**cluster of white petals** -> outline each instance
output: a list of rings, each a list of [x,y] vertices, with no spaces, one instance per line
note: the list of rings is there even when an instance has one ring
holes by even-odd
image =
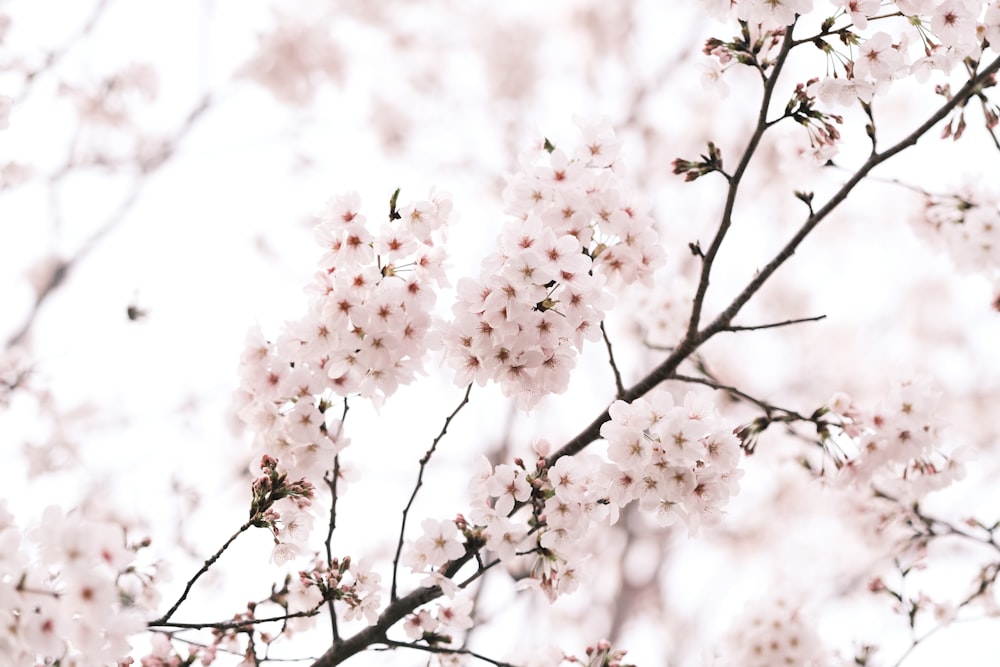
[[[964,475],[963,463],[953,456],[946,456],[937,449],[943,421],[935,414],[938,396],[927,378],[899,381],[873,409],[862,409],[855,406],[846,394],[836,394],[829,403],[829,409],[856,453],[850,456],[840,470],[841,480],[847,483],[863,485],[872,484],[880,491],[900,498],[915,499],[950,484]]]
[[[601,436],[608,441],[607,459],[593,453],[559,457],[550,467],[542,457],[531,471],[521,463],[492,466],[486,461],[469,488],[475,506],[469,517],[481,527],[487,548],[508,565],[518,567],[518,559],[527,556],[529,575],[521,584],[539,589],[552,598],[573,591],[579,583],[579,570],[593,548],[589,539],[595,526],[616,523],[622,509],[634,501],[663,526],[684,522],[693,536],[702,525],[716,524],[728,499],[739,490],[741,448],[731,426],[724,423],[715,406],[689,392],[682,405],[675,405],[672,396],[662,389],[633,402],[616,401],[609,409],[611,420],[602,425]],[[536,447],[544,457],[547,447]]]
[[[957,268],[962,272],[983,274],[987,277],[996,277],[1000,272],[1000,191],[990,190],[978,183],[968,183],[954,196],[928,196],[922,217],[915,222],[918,229],[937,246],[943,246]]]
[[[530,472],[521,465],[500,464],[494,468],[484,459],[483,469],[469,487],[474,505],[470,518],[482,527],[487,549],[507,565],[516,569],[527,569],[529,576],[521,580],[519,587],[541,590],[552,601],[561,594],[572,593],[579,585],[579,569],[589,558],[592,545],[588,539],[594,527],[617,520],[619,507],[612,507],[608,497],[609,477],[606,470],[608,463],[594,454],[561,457],[549,468],[542,457]]]
[[[608,492],[613,504],[620,507],[637,499],[641,509],[654,514],[660,525],[670,525],[679,521],[686,523],[691,533],[696,533],[701,525],[716,524],[721,516],[721,509],[737,491],[742,472],[737,466],[741,456],[740,444],[731,425],[724,422],[714,404],[689,391],[682,405],[675,404],[671,394],[659,389],[631,403],[616,401],[609,409],[611,420],[602,426],[601,434],[608,442],[608,456],[615,468]]]
[[[435,604],[432,609],[423,608],[409,615],[404,621],[403,630],[414,642],[423,638],[433,637],[432,641],[435,646],[449,645],[457,649],[461,646],[458,633],[468,630],[473,626],[472,616],[474,604],[472,594],[462,592]]]
[[[711,663],[711,667],[776,667],[782,665],[801,667],[828,667],[835,664],[830,653],[823,644],[813,622],[784,598],[780,597],[772,600],[758,601],[749,606],[722,643],[719,659]]]
[[[308,612],[321,607],[326,599],[336,599],[338,617],[347,620],[362,620],[370,626],[376,623],[381,605],[381,576],[371,570],[371,564],[366,560],[355,562],[349,558],[335,559],[331,564],[318,556],[308,569],[300,572],[298,577],[289,585],[288,608],[289,613]],[[288,634],[304,631],[315,626],[318,616],[302,616],[288,619]]]
[[[426,575],[421,582],[421,586],[439,586],[446,597],[431,608],[422,608],[407,616],[404,622],[404,631],[414,641],[433,636],[433,643],[438,646],[449,644],[457,646],[461,644],[458,640],[459,635],[473,626],[472,616],[474,608],[473,596],[467,591],[461,590],[456,582],[445,574],[443,570],[449,563],[465,555],[467,546],[456,520],[436,520],[428,517],[421,524],[422,534],[415,540],[408,542],[400,562],[404,566],[409,567],[414,573]]]
[[[451,561],[460,558],[465,552],[465,548],[459,538],[459,534],[456,522],[452,520],[439,521],[428,517],[422,523],[423,535],[414,541],[403,557],[401,563],[418,573],[429,573]]]
[[[303,478],[318,482],[330,468],[335,454],[348,444],[332,407],[335,397],[358,393],[378,404],[402,385],[413,381],[428,350],[432,310],[438,288],[445,284],[443,268],[443,228],[451,211],[451,200],[439,196],[405,206],[376,230],[369,229],[356,192],[333,199],[316,229],[317,240],[324,249],[314,283],[306,289],[310,295],[308,311],[302,319],[288,323],[275,343],[267,341],[257,326],[249,331],[240,366],[241,387],[237,395],[238,415],[255,430],[254,458],[267,454],[276,458],[293,479]]]
[[[544,395],[565,392],[576,357],[586,340],[600,339],[600,324],[612,302],[612,292],[637,281],[648,285],[665,257],[649,213],[650,203],[634,194],[622,182],[618,152],[620,143],[607,123],[583,123],[583,143],[570,154],[548,143],[522,158],[523,171],[510,177],[504,195],[511,218],[498,239],[499,251],[485,260],[480,278],[465,278],[458,282],[458,301],[453,308],[455,318],[445,333],[446,354],[458,384],[498,382],[506,396],[518,396],[520,406],[528,410]]]
[[[812,10],[813,0],[741,0],[737,2],[731,3],[732,11],[738,19],[754,24],[758,24],[775,28],[793,23],[797,14],[805,14]]]
[[[885,93],[892,81],[911,76],[922,83],[934,72],[948,74],[968,58],[979,60],[985,44],[992,45],[994,52],[1000,44],[1000,0],[898,0],[894,3],[875,0],[829,0],[832,6],[828,13],[829,29],[816,43],[823,44],[828,56],[828,74],[810,85],[810,92],[826,104],[852,105],[859,99],[870,103],[875,94]],[[814,0],[701,0],[707,11],[721,18],[747,21],[753,35],[768,32],[778,34],[795,21],[797,16],[814,10]],[[713,51],[723,65],[731,61],[724,51]]]
[[[127,657],[131,649],[128,638],[142,631],[153,616],[152,605],[156,602],[150,575],[142,575],[134,568],[135,550],[126,544],[123,526],[66,514],[54,505],[45,509],[38,528],[24,533],[14,522],[4,503],[0,500],[0,607],[6,612],[0,636],[0,663],[7,665],[59,664],[68,665],[112,665]]]
[[[985,3],[980,0],[945,0],[885,2],[848,0],[830,0],[845,12],[853,25],[853,31],[860,43],[856,50],[843,55],[850,64],[847,69],[822,79],[815,87],[815,93],[823,102],[850,105],[858,98],[869,103],[875,94],[884,93],[892,81],[911,76],[920,82],[925,82],[933,72],[949,73],[967,58],[977,59],[982,55],[983,39],[989,35],[1000,36],[1000,2]],[[876,16],[897,18],[877,21],[883,29],[872,31],[873,24],[868,20]],[[990,39],[994,47],[1000,43]]]

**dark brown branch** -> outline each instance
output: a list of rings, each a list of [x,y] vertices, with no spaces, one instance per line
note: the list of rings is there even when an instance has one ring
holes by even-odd
[[[604,321],[601,321],[600,327],[605,344],[608,352],[609,362],[614,376],[616,388],[616,396],[620,397],[624,394],[625,390],[622,380],[619,368],[617,366],[613,351],[612,345],[606,331]]]
[[[374,644],[387,642],[386,631],[418,607],[439,597],[442,593],[438,586],[419,588],[389,604],[374,624],[336,645],[332,646],[318,659],[313,663],[312,667],[332,667],[341,663]],[[469,556],[459,561],[463,564],[468,560]]]
[[[402,597],[393,600],[382,612],[375,623],[337,645],[332,646],[318,659],[313,663],[312,667],[332,667],[341,663],[375,643],[385,643],[387,630],[419,607],[439,597],[443,594],[439,586],[426,586],[417,589]],[[442,573],[444,577],[453,578],[464,566],[477,555],[482,544],[467,544],[465,555],[447,564]]]
[[[484,575],[502,562],[498,557],[484,565],[480,559],[479,566],[476,572],[471,575],[465,580],[458,584],[459,588],[463,589],[467,587],[472,583]],[[526,552],[524,553],[519,553],[516,555],[524,555],[531,552]],[[535,532],[533,529],[530,534]]]

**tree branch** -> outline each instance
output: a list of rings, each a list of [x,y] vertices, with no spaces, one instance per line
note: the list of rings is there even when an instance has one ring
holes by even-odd
[[[334,456],[333,467],[331,477],[326,479],[332,495],[328,530],[325,542],[325,548],[328,566],[333,561],[332,546],[332,539],[336,526],[336,521],[338,494],[337,488],[340,471],[339,454]],[[331,631],[335,645],[340,639],[334,602],[332,598],[326,601],[331,621]],[[335,444],[340,439],[349,408],[348,398],[344,396],[343,401],[343,409],[336,435],[333,439]]]
[[[913,144],[960,103],[966,100],[991,76],[1000,68],[1000,57],[960,89],[957,94],[907,137],[885,151],[871,156],[826,204],[809,217],[801,228],[771,262],[755,276],[725,310],[703,329],[696,329],[702,303],[696,304],[688,331],[682,340],[666,359],[622,395],[622,400],[632,401],[644,395],[675,373],[680,364],[712,336],[726,329],[745,304],[792,254],[805,237],[843,201],[858,183],[876,167]],[[418,588],[407,595],[392,600],[374,624],[329,649],[313,663],[313,667],[333,667],[374,644],[387,642],[386,631],[418,607],[442,595],[439,586]],[[560,457],[577,453],[599,437],[601,426],[610,418],[606,409],[577,435],[546,460],[550,466]],[[470,548],[463,557],[449,563],[443,575],[453,577],[464,564],[471,560],[476,550]],[[723,228],[730,223],[735,194],[731,188],[723,221]],[[747,162],[763,131],[759,126],[741,164]],[[778,75],[783,56],[779,56],[769,83],[772,87]],[[703,300],[709,271],[703,266],[703,284],[698,288]],[[720,245],[726,229],[721,228],[713,245]],[[781,53],[786,54],[791,42],[787,34]],[[762,105],[762,114],[766,114],[766,105]]]
[[[779,322],[759,325],[746,326],[730,325],[722,329],[721,332],[753,331],[787,326],[802,323],[819,321],[825,319],[827,315],[821,315],[812,317],[792,319]]]
[[[178,599],[165,614],[155,620],[148,623],[149,627],[164,625],[175,612],[187,597],[196,581],[209,570],[212,565],[219,559],[224,552],[235,540],[240,535],[251,527],[256,519],[253,515],[249,520],[240,527],[235,533],[231,535],[221,547],[208,559],[204,563],[198,571],[187,583],[184,590]]]
[[[294,612],[279,616],[239,621],[192,623],[165,622],[161,623],[154,621],[147,625],[151,628],[199,629],[210,629],[225,630],[246,628],[265,623],[286,621],[293,618],[312,617],[319,613],[319,607],[310,610]]]
[[[452,648],[418,644],[415,642],[402,642],[391,640],[387,640],[382,643],[391,648],[404,648],[417,650],[435,654],[466,655],[491,664],[497,667],[516,667],[512,664],[492,659],[486,656],[464,648]]]
[[[614,376],[616,388],[616,396],[620,396],[624,394],[625,390],[622,380],[621,375],[616,363],[611,342],[607,334],[604,322],[601,320],[600,327],[605,344],[608,352],[609,362]]]
[[[792,254],[813,229],[845,200],[850,193],[873,169],[913,145],[936,124],[942,120],[955,108],[975,94],[982,84],[1000,69],[1000,58],[996,58],[987,68],[971,79],[949,100],[909,135],[881,153],[872,154],[840,189],[830,199],[827,203],[810,216],[799,230],[771,262],[761,269],[744,289],[722,313],[704,330],[713,334],[727,327],[742,307],[761,287],[766,281]]]
[[[406,595],[391,602],[383,611],[375,623],[337,645],[332,646],[319,658],[313,663],[311,667],[332,667],[339,664],[373,644],[380,643],[387,643],[386,631],[418,607],[439,597],[442,593],[440,587],[432,586],[417,589]],[[463,564],[471,557],[468,555],[456,562]],[[451,572],[452,566],[446,571]]]
[[[452,420],[469,401],[472,386],[471,382],[467,387],[461,402],[445,420],[441,430],[434,439],[431,446],[420,460],[418,476],[414,488],[406,505],[402,512],[402,518],[396,552],[393,561],[392,580],[389,598],[393,601],[397,600],[397,584],[398,566],[404,542],[405,528],[409,511],[423,483],[422,480],[425,469],[435,451],[439,442],[445,435]]]
[[[191,110],[170,139],[159,153],[146,162],[138,165],[139,173],[134,177],[129,190],[119,205],[103,224],[86,239],[69,259],[58,259],[58,263],[45,283],[37,292],[32,306],[20,327],[9,336],[5,344],[8,349],[15,347],[27,337],[43,305],[54,292],[64,284],[69,274],[109,233],[124,223],[143,190],[148,184],[148,178],[164,164],[176,151],[178,143],[192,130],[198,120],[213,104],[212,96],[206,94]],[[71,169],[71,165],[66,165],[62,170],[51,177],[51,188]]]
[[[779,52],[775,60],[770,76],[766,78],[756,126],[736,168],[728,180],[727,194],[721,221],[715,236],[709,248],[703,255],[702,270],[692,307],[691,315],[688,326],[688,337],[693,336],[697,330],[706,293],[709,285],[712,266],[727,233],[732,224],[732,218],[738,191],[744,175],[764,133],[768,128],[767,116],[776,84],[793,44],[792,36],[794,24],[788,26]]]
[[[824,206],[811,215],[795,235],[767,265],[756,274],[729,306],[716,317],[714,321],[700,331],[689,331],[669,356],[648,374],[624,393],[620,400],[634,401],[674,374],[680,364],[706,341],[716,334],[726,329],[747,302],[794,252],[797,247],[815,227],[843,202],[858,183],[876,167],[915,143],[935,125],[943,119],[961,102],[977,92],[980,86],[1000,69],[1000,58],[996,58],[989,66],[967,82],[957,93],[908,136],[883,152],[871,156]],[[547,459],[550,465],[562,456],[575,454],[600,437],[600,427],[610,418],[606,409],[578,434]]]

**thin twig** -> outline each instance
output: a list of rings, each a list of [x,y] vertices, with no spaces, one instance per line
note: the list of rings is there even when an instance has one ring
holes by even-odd
[[[285,621],[292,618],[311,617],[319,614],[319,606],[310,610],[290,613],[280,616],[239,621],[213,622],[202,623],[152,622],[147,627],[156,628],[197,629],[209,629],[225,630],[245,628],[265,623]]]
[[[337,489],[340,472],[339,454],[334,456],[332,475],[326,480],[331,492],[331,505],[328,531],[325,541],[325,546],[327,561],[327,567],[333,561],[332,540],[336,525],[336,520],[338,493]],[[341,639],[339,632],[335,609],[334,600],[331,598],[326,601],[331,621],[331,630],[334,644],[339,643]],[[344,396],[343,401],[343,409],[337,431],[333,439],[335,445],[340,440],[349,408],[348,398]]]
[[[392,601],[398,600],[397,591],[398,566],[404,542],[405,529],[409,511],[423,483],[423,475],[426,467],[434,453],[439,442],[445,435],[452,420],[469,401],[472,386],[471,382],[467,387],[461,402],[445,420],[441,430],[434,439],[431,446],[419,461],[419,471],[414,488],[406,505],[403,509],[398,541],[393,563],[390,597]]]
[[[80,30],[63,41],[58,48],[50,50],[45,56],[41,65],[35,69],[24,73],[24,84],[14,97],[20,102],[26,99],[30,94],[32,88],[43,73],[53,69],[70,53],[77,43],[90,34],[105,13],[109,4],[109,0],[98,0],[88,18]]]
[[[467,655],[477,659],[491,664],[497,667],[516,667],[512,664],[492,659],[486,656],[464,648],[456,648],[442,647],[420,644],[413,642],[401,642],[393,640],[386,640],[381,642],[391,649],[400,648],[407,648],[436,654]]]
[[[8,349],[15,347],[27,337],[42,306],[57,289],[64,284],[71,271],[111,232],[124,223],[139,197],[148,184],[149,177],[162,166],[176,152],[177,144],[191,131],[198,120],[213,104],[212,96],[206,94],[188,114],[160,154],[139,166],[139,171],[134,177],[126,196],[106,221],[85,240],[71,257],[59,260],[45,284],[38,290],[30,310],[22,324],[5,342]],[[60,172],[53,176],[52,182],[53,189],[64,174]],[[71,169],[68,164],[63,170]]]
[[[794,41],[793,47],[803,44],[813,43],[818,39],[831,36],[839,35],[855,27],[852,21],[839,27],[831,27],[807,38],[802,38]],[[891,13],[874,16],[866,18],[869,22],[887,19],[897,17],[906,17],[902,12],[897,11]]]
[[[235,540],[240,535],[251,527],[256,519],[256,517],[251,517],[248,521],[241,526],[236,532],[232,534],[220,548],[208,559],[204,563],[198,571],[187,583],[184,590],[181,595],[165,614],[148,624],[150,626],[163,626],[175,612],[187,597],[196,581],[220,558],[223,553]]]
[[[465,580],[458,584],[459,589],[467,588],[472,583],[477,580],[493,568],[501,563],[501,559],[497,558],[492,561],[484,565],[481,564],[477,571],[471,575]]]
[[[779,52],[775,59],[773,68],[769,76],[765,78],[764,89],[758,113],[756,126],[736,168],[728,180],[726,199],[719,227],[708,249],[703,255],[702,270],[693,303],[687,331],[688,337],[693,337],[697,331],[714,261],[731,226],[737,195],[744,175],[768,126],[767,117],[775,87],[792,46],[793,26],[788,26]]]
[[[756,398],[733,386],[726,385],[709,378],[703,378],[678,374],[673,374],[670,379],[677,380],[683,382],[700,384],[726,393],[733,397],[753,404],[759,407],[769,416],[774,412],[779,412],[799,420],[806,421],[811,421],[806,417],[793,410],[789,410],[772,405],[761,399]]]
[[[780,322],[758,325],[748,326],[730,325],[720,330],[720,332],[752,331],[782,327],[802,323],[819,321],[825,319],[827,315],[821,315],[812,317],[791,319]]]
[[[332,539],[336,526],[336,521],[338,493],[337,489],[340,472],[339,454],[335,454],[334,463],[330,477],[326,480],[331,492],[331,507],[329,515],[328,533],[325,542],[325,547],[328,567],[333,560],[332,551]],[[332,597],[327,600],[327,604],[330,618],[332,637],[334,644],[341,642],[335,608],[334,600]]]
[[[609,362],[614,376],[616,388],[616,397],[621,397],[625,391],[620,372],[615,359],[611,342],[607,334],[603,319],[600,324],[601,331],[608,352]]]

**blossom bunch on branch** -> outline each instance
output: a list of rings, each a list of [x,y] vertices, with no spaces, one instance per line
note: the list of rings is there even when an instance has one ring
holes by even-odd
[[[665,257],[649,213],[650,203],[629,190],[621,178],[620,143],[606,122],[582,123],[583,141],[570,155],[545,140],[533,153],[522,156],[522,171],[510,177],[504,195],[511,218],[498,239],[499,251],[484,260],[480,278],[462,278],[458,283],[458,301],[453,307],[455,318],[445,333],[446,357],[458,384],[498,382],[506,396],[517,396],[520,407],[531,408],[545,395],[564,392],[584,341],[600,339],[600,327],[615,292],[632,283],[648,284]]]
[[[128,653],[131,637],[142,631],[153,615],[152,606],[158,601],[154,585],[154,572],[143,570],[136,562],[136,553],[149,542],[128,543],[122,527],[113,523],[66,514],[56,506],[46,508],[37,527],[23,534],[2,502],[0,506],[0,543],[3,555],[0,559],[0,606],[4,611],[3,629],[0,633],[0,652],[6,665],[36,664],[39,659],[53,663],[75,664],[79,659],[90,664],[112,664]]]
[[[839,422],[839,434],[824,432],[828,449],[834,456],[843,478],[848,483],[873,486],[878,492],[917,500],[932,490],[943,488],[965,475],[961,460],[940,450],[942,420],[935,415],[937,396],[927,377],[898,382],[876,407],[870,410],[860,410],[846,394],[837,394],[830,401],[824,419]],[[838,440],[837,435],[846,436],[850,445]]]

